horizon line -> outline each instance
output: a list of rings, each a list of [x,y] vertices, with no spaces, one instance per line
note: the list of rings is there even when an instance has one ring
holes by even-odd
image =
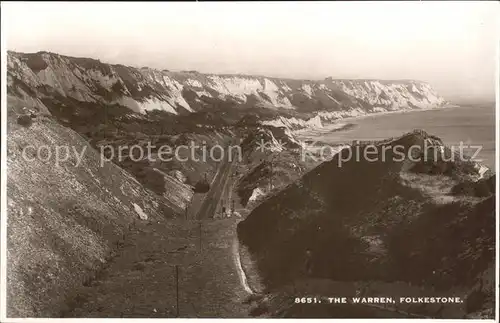
[[[327,76],[323,78],[314,79],[306,78],[281,77],[277,76],[269,76],[257,74],[233,73],[221,73],[203,72],[195,70],[180,70],[176,71],[165,68],[157,68],[146,66],[137,66],[102,61],[98,58],[81,56],[74,56],[53,52],[46,50],[41,50],[34,52],[24,52],[7,49],[7,55],[16,54],[26,55],[43,54],[55,55],[71,59],[87,59],[96,61],[102,64],[105,64],[113,66],[122,66],[139,70],[143,69],[147,69],[160,72],[164,72],[176,74],[199,74],[211,76],[228,76],[232,77],[236,76],[243,77],[264,78],[281,80],[298,81],[320,82],[330,79],[334,81],[371,81],[394,82],[410,82],[423,83],[432,86],[431,82],[415,79],[406,78],[398,79],[370,78],[338,78],[331,76]]]

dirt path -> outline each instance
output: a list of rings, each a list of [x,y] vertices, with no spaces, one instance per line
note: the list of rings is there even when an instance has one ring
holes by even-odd
[[[243,299],[248,295],[240,281],[232,252],[232,243],[235,238],[235,228],[238,220],[232,219],[197,221],[176,220],[150,225],[143,224],[132,232],[129,240],[100,278],[91,285],[79,291],[75,308],[64,316],[71,317],[177,317],[177,305],[176,265],[178,266],[179,280],[178,289],[179,317],[247,317],[248,307],[242,304]]]
[[[138,223],[131,232],[117,255],[102,272],[99,278],[77,292],[77,296],[70,303],[70,310],[65,312],[64,317],[91,317],[95,318],[130,317],[248,317],[249,307],[241,302],[249,295],[239,275],[238,259],[234,258],[234,242],[236,238],[236,226],[239,218],[212,219],[224,191],[232,185],[231,175],[233,163],[226,161],[221,163],[219,170],[211,183],[211,190],[206,194],[195,194],[185,217],[181,219],[167,220],[157,223]]]

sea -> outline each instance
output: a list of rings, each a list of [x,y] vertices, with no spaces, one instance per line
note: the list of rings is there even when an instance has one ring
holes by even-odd
[[[361,117],[339,120],[336,124],[328,125],[322,130],[303,132],[298,138],[319,140],[330,145],[335,145],[345,143],[351,143],[355,140],[377,140],[400,136],[415,129],[421,129],[432,135],[439,137],[448,146],[459,145],[461,141],[464,146],[480,146],[481,150],[474,160],[487,166],[495,172],[495,106],[459,107],[450,107],[441,109],[403,112],[402,113],[374,114]],[[352,124],[343,130],[341,125]],[[475,149],[465,149],[466,153]]]

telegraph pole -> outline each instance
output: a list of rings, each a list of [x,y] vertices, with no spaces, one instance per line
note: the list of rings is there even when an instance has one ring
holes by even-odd
[[[202,246],[202,234],[201,225],[201,221],[199,221],[199,251],[201,254]]]
[[[189,203],[186,203],[185,210],[185,215],[187,221],[188,219],[188,211],[193,199],[195,194],[193,193],[189,199]]]
[[[178,265],[175,265],[176,281],[176,317],[179,317],[179,281],[179,270]]]
[[[271,158],[271,165],[270,169],[271,167],[270,182],[270,186],[269,191],[272,191],[272,187],[273,187],[272,183],[273,175],[273,158]]]

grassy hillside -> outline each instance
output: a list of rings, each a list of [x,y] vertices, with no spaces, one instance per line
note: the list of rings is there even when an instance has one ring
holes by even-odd
[[[344,149],[330,161],[325,162],[309,172],[281,192],[270,197],[257,207],[238,226],[238,237],[256,260],[259,272],[268,291],[274,291],[304,279],[323,279],[355,283],[361,281],[405,282],[409,285],[419,285],[430,293],[449,292],[459,293],[465,298],[476,287],[479,277],[493,263],[495,239],[494,192],[481,196],[453,194],[453,188],[461,183],[478,180],[477,170],[470,162],[457,160],[448,162],[441,157],[434,161],[418,162],[397,159],[392,148],[399,145],[407,153],[410,146],[415,145],[424,149],[425,140],[433,141],[434,149],[441,149],[441,140],[419,131],[388,141],[377,143],[377,161],[372,162],[354,149],[350,159],[348,149]],[[492,284],[487,296],[479,307],[491,307]],[[448,315],[456,317],[467,313],[463,307]],[[444,155],[450,152],[444,147]]]

